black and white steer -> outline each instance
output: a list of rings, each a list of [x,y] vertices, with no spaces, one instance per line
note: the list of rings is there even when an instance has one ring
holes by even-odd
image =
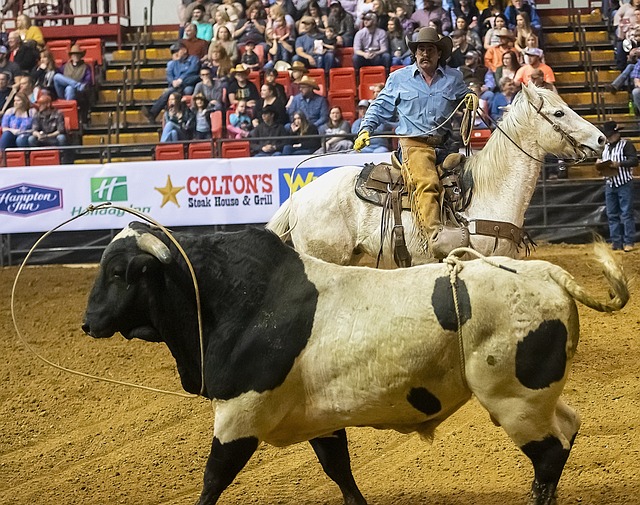
[[[447,266],[442,263],[392,271],[338,266],[296,253],[267,230],[249,229],[237,233],[175,234],[194,266],[201,294],[204,335],[204,395],[216,402],[214,436],[199,504],[214,504],[263,441],[278,447],[309,440],[328,476],[340,486],[346,504],[366,504],[352,476],[345,430],[346,426],[370,426],[419,433],[429,439],[437,426],[474,395],[530,459],[536,472],[529,503],[554,504],[556,488],[580,424],[577,414],[559,399],[578,343],[579,323],[575,299],[598,311],[620,310],[629,298],[626,277],[603,245],[595,248],[610,286],[611,300],[601,304],[584,291],[565,270],[546,262],[493,258],[518,273],[497,268],[479,260],[464,263],[457,282],[466,382],[462,379],[456,316]],[[100,270],[89,298],[83,329],[92,337],[107,338],[119,331],[124,337],[165,342],[175,359],[185,391],[201,393],[201,362],[194,288],[185,262],[166,238],[143,223],[132,223],[115,237],[102,256]]]

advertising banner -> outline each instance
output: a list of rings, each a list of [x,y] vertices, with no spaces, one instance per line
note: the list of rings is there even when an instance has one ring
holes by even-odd
[[[294,168],[308,157],[301,156],[258,158],[157,161],[95,165],[66,165],[46,167],[8,168],[0,170],[0,234],[35,232],[44,232],[85,211],[89,206],[109,202],[117,206],[132,208],[146,214],[166,226],[183,226],[266,223],[291,193],[333,168],[346,165],[363,165],[369,162],[389,161],[391,154],[359,154],[349,153],[309,159],[292,174]],[[88,215],[65,226],[64,231],[83,230],[118,229],[125,226],[136,217],[119,209],[107,207],[92,212]]]

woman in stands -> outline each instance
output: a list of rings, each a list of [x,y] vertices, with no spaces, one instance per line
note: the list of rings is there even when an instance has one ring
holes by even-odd
[[[398,18],[394,17],[389,19],[387,25],[387,32],[389,48],[392,58],[391,65],[410,65],[412,61],[412,54],[407,45],[403,29]]]
[[[520,62],[524,64],[524,49],[526,46],[526,39],[531,33],[535,34],[531,25],[529,17],[525,12],[516,14],[516,27],[514,31],[516,36],[516,39],[514,45],[520,56]]]
[[[314,135],[318,135],[318,130],[315,125],[309,122],[303,112],[298,111],[294,113],[293,120],[289,128],[289,134],[301,137],[299,141],[294,139],[292,144],[288,144],[283,147],[282,155],[294,155],[311,154],[320,148],[320,138],[308,138],[308,136]]]
[[[44,47],[45,43],[42,31],[38,26],[34,26],[29,16],[22,14],[16,18],[16,28],[23,42],[28,43],[28,41],[32,41],[39,47]]]
[[[40,91],[44,90],[48,91],[55,101],[56,96],[55,89],[53,82],[53,78],[57,71],[55,61],[52,54],[46,49],[40,50],[40,58],[39,65],[30,73],[34,84],[35,95],[40,96]]]
[[[274,121],[283,125],[287,124],[289,119],[286,109],[286,102],[279,97],[278,97],[275,86],[273,84],[265,83],[261,86],[260,94],[260,98],[258,99],[254,108],[254,118],[258,118],[261,117],[262,109],[268,105],[272,106],[275,114]]]
[[[278,75],[278,71],[274,68],[269,68],[264,70],[264,83],[273,85],[275,89],[276,95],[286,104],[288,100],[288,93],[284,86],[277,82]]]
[[[14,106],[8,109],[4,114],[2,118],[2,135],[0,138],[0,162],[2,166],[6,166],[5,151],[8,148],[15,147],[28,148],[28,139],[32,131],[32,126],[34,111],[31,107],[28,96],[21,92],[17,92],[14,98]]]
[[[211,42],[212,44],[217,40],[217,36],[219,28],[223,26],[231,33],[235,30],[235,23],[231,22],[228,15],[226,11],[221,9],[217,9],[214,14],[213,37]]]
[[[466,32],[466,36],[468,44],[472,46],[479,54],[483,54],[484,50],[483,47],[483,43],[479,35],[475,30],[469,29],[467,21],[465,17],[458,17],[456,20],[456,29],[461,30]]]
[[[233,39],[231,31],[225,25],[219,27],[216,33],[216,43],[212,42],[209,49],[209,56],[212,50],[216,45],[221,46],[224,48],[231,61],[234,65],[238,63],[240,58],[239,50],[237,46],[237,42]]]
[[[496,46],[500,45],[500,39],[497,33],[503,28],[507,28],[507,21],[503,14],[499,14],[492,18],[493,26],[487,30],[484,39],[484,48],[487,49],[491,46]]]
[[[508,77],[512,79],[514,78],[520,66],[517,54],[512,50],[510,50],[505,52],[502,56],[502,65],[497,68],[494,77],[496,82],[499,83],[503,77]]]
[[[505,27],[507,26],[507,22],[503,15],[504,5],[502,0],[488,0],[487,7],[481,10],[479,20],[481,35],[485,35],[491,29],[496,28],[495,23],[497,16],[502,16],[505,22]],[[499,44],[497,41],[495,45]]]
[[[295,50],[294,45],[295,38],[293,35],[295,32],[295,23],[292,27],[287,19],[287,16],[280,6],[274,4],[269,10],[269,16],[267,21],[266,38],[269,47],[268,52],[269,60],[265,66],[268,69],[278,61],[284,61],[289,63]]]
[[[340,107],[335,106],[330,109],[329,118],[327,122],[319,127],[319,133],[323,135],[336,135],[345,134],[349,135],[351,132],[351,126],[348,121],[343,118],[342,111]],[[328,137],[325,140],[325,148],[326,152],[336,152],[350,150],[353,146],[353,141],[346,137],[342,136]],[[323,153],[323,148],[321,147],[316,153]]]
[[[219,110],[224,111],[226,108],[226,89],[227,83],[226,79],[213,79],[211,69],[203,66],[200,71],[199,75],[201,79],[201,82],[197,83],[193,91],[194,96],[199,94],[203,95],[206,101],[206,108],[210,111],[214,111]]]
[[[260,3],[253,3],[247,8],[246,15],[246,19],[240,19],[237,24],[234,34],[234,38],[237,39],[239,46],[243,46],[247,41],[251,40],[257,45],[262,45],[266,53],[266,42],[265,38],[266,26],[266,14]]]
[[[164,124],[160,142],[171,142],[192,139],[195,128],[195,117],[193,113],[182,100],[182,95],[178,92],[174,92],[170,94],[167,103],[167,108],[164,115]]]
[[[316,0],[312,0],[308,5],[304,12],[303,11],[302,17],[309,16],[313,18],[316,22],[316,26],[321,33],[324,33],[324,30],[328,23],[328,19],[325,13],[321,9],[319,4]],[[299,32],[299,26],[298,29]]]
[[[221,73],[228,73],[233,67],[232,61],[223,45],[219,44],[212,44],[210,47],[209,52],[206,58],[205,65],[211,69],[211,75],[217,76],[222,67]]]
[[[351,47],[353,44],[353,40],[355,32],[355,21],[353,16],[343,8],[341,2],[337,0],[332,0],[330,3],[329,13],[327,23],[334,28],[334,30],[337,35],[338,47]]]

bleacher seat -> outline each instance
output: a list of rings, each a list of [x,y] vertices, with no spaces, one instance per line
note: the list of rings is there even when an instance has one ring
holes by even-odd
[[[208,159],[213,157],[212,147],[212,143],[208,141],[204,142],[198,142],[190,143],[188,147],[188,159]]]
[[[325,74],[324,69],[310,68],[307,75],[315,80],[319,87],[320,88],[316,92],[326,97],[327,95],[327,88],[325,78]]]
[[[359,72],[360,76],[359,93],[358,95],[360,100],[365,99],[369,100],[373,99],[373,91],[370,90],[370,86],[380,83],[384,83],[386,80],[386,70],[384,66],[369,66],[365,67],[361,67]]]
[[[103,51],[102,40],[99,38],[89,38],[87,39],[78,39],[75,43],[79,46],[86,52],[85,58],[91,58],[97,65],[102,66],[103,64]]]
[[[158,144],[155,148],[155,160],[180,160],[184,159],[184,144],[180,143],[174,144]]]
[[[235,141],[233,142],[229,141],[222,143],[221,154],[222,158],[231,158],[250,157],[250,145],[249,141]]]
[[[66,62],[69,58],[68,53],[71,47],[71,40],[65,39],[59,40],[52,40],[47,42],[45,46],[51,53],[53,57],[57,65],[59,60],[62,64],[62,62]]]
[[[482,149],[485,145],[489,138],[491,134],[491,130],[487,128],[481,129],[476,129],[472,131],[470,142],[472,149]]]
[[[26,150],[17,150],[9,149],[5,151],[6,167],[20,167],[27,166],[26,155]]]
[[[69,119],[69,124],[68,131],[71,132],[79,130],[80,125],[79,121],[77,101],[75,100],[62,100],[58,99],[60,100],[55,100],[52,104],[54,108],[58,109],[64,116],[64,117]]]
[[[354,96],[357,89],[356,82],[356,77],[354,68],[350,67],[346,67],[342,68],[331,68],[329,76],[329,92],[334,91],[346,91],[350,90]]]
[[[338,59],[341,67],[353,67],[353,56],[354,52],[353,47],[343,47],[339,48],[335,51],[335,55]]]
[[[261,72],[259,71],[251,71],[249,74],[248,79],[249,81],[254,83],[258,90],[259,93],[262,85],[261,80]]]
[[[210,117],[211,121],[211,130],[213,139],[218,139],[223,137],[223,131],[224,127],[223,118],[223,112],[218,110],[211,113]]]
[[[390,67],[390,73],[391,73],[399,69],[404,68],[404,65],[394,65]]]
[[[355,120],[356,118],[356,114],[352,112],[347,111],[343,111],[342,116],[343,114],[343,119],[347,120],[351,125]]]
[[[286,95],[290,97],[291,91],[291,78],[288,72],[278,72],[278,76],[276,79],[276,83],[280,84],[284,87]]]
[[[348,112],[355,116],[356,112],[356,107],[354,95],[353,91],[350,89],[345,90],[337,89],[338,90],[331,89],[328,96],[328,100],[330,108],[337,106],[341,108],[343,115]]]
[[[35,150],[30,152],[29,160],[30,166],[39,166],[60,165],[60,151],[57,149],[47,149],[45,150]]]

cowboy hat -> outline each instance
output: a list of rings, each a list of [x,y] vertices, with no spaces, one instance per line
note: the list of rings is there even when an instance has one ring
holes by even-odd
[[[241,73],[246,73],[246,74],[250,73],[250,69],[243,64],[239,62],[235,67],[231,69],[230,73],[232,74]]]
[[[71,46],[71,47],[68,54],[70,55],[75,54],[79,54],[83,57],[86,53],[86,51],[82,49],[79,45],[75,44]]]
[[[602,126],[601,130],[606,137],[609,137],[615,133],[618,133],[622,128],[619,127],[615,121],[605,121]]]
[[[515,35],[508,28],[504,27],[503,27],[494,32],[499,37],[504,37],[508,38],[512,40],[515,40]]]
[[[296,71],[294,70],[301,71],[304,73],[308,73],[308,69],[307,68],[303,62],[296,60],[298,61],[294,61],[289,70]]]
[[[538,48],[529,48],[525,49],[524,54],[528,56],[536,56],[540,58],[542,58],[544,54],[543,50]]]
[[[306,75],[305,75],[298,81],[298,85],[301,86],[305,85],[310,87],[316,90],[319,90],[319,87],[315,79],[312,78]]]
[[[445,62],[451,54],[453,45],[451,38],[447,36],[440,36],[435,29],[430,27],[424,27],[419,30],[418,35],[415,41],[407,40],[407,44],[411,52],[415,54],[418,45],[422,43],[431,44],[435,45],[442,53],[440,60],[441,62]]]
[[[287,71],[292,69],[292,65],[287,62],[283,60],[280,60],[275,63],[273,68],[278,72]],[[296,63],[300,63],[302,62],[298,62]]]

